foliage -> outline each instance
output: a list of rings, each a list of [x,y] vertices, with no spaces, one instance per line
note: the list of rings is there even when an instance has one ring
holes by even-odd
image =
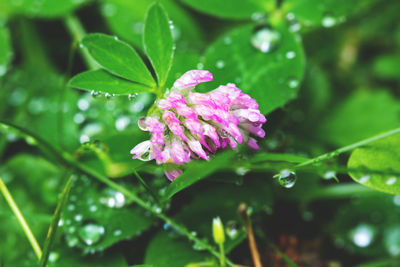
[[[400,200],[400,147],[399,50],[400,44],[399,1],[267,0],[159,0],[0,0],[0,178],[12,196],[26,221],[43,251],[42,258],[36,258],[30,246],[33,239],[12,212],[6,194],[0,198],[0,266],[11,266],[69,266],[219,266],[221,256],[227,265],[253,265],[247,236],[252,229],[264,266],[331,266],[398,266],[400,254],[400,230],[398,221]],[[199,85],[196,91],[207,92],[224,84],[233,83],[256,100],[269,122],[265,123],[266,137],[258,140],[261,149],[253,151],[242,145],[236,150],[218,151],[209,161],[195,160],[183,167],[183,174],[171,183],[164,176],[164,166],[130,159],[129,149],[148,138],[148,134],[139,130],[137,124],[181,75],[190,69],[203,69],[213,72],[214,81]],[[220,217],[225,227],[225,255],[221,255],[212,238],[212,220]]]

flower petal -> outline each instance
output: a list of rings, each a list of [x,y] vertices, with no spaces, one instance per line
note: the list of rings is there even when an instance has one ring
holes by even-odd
[[[203,82],[207,82],[213,80],[213,75],[209,71],[203,70],[191,70],[182,75],[179,79],[174,82],[173,88],[180,90],[185,89],[192,89],[198,84]]]

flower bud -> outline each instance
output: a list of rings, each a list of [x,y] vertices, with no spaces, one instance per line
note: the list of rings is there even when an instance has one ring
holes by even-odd
[[[217,217],[213,219],[212,229],[213,231],[213,237],[215,242],[220,245],[224,243],[225,240],[224,229],[221,219],[218,217]]]

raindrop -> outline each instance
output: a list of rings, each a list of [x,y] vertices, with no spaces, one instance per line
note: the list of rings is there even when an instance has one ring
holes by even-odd
[[[266,17],[264,13],[256,12],[252,14],[251,17],[251,18],[253,21],[261,23],[265,21]]]
[[[202,63],[198,63],[197,65],[197,69],[202,70],[204,68],[204,64]]]
[[[7,70],[6,66],[4,65],[0,65],[0,76],[4,76]]]
[[[64,222],[61,218],[58,222],[58,226],[60,227],[64,225]]]
[[[332,15],[328,13],[328,14],[325,15],[322,20],[322,26],[327,28],[332,27],[335,25],[336,25],[337,21]]]
[[[116,120],[115,125],[115,126],[118,131],[122,131],[126,129],[126,128],[130,123],[131,120],[130,119],[128,116],[121,116]]]
[[[301,26],[300,24],[295,17],[296,16],[292,13],[288,13],[286,16],[288,26],[290,31],[294,32],[298,32],[301,28]]]
[[[120,236],[122,234],[122,230],[118,229],[114,231],[113,234],[115,236]]]
[[[291,188],[295,185],[297,178],[296,174],[295,172],[288,169],[285,169],[281,171],[280,172],[277,176],[278,180],[280,185],[286,188]]]
[[[14,90],[10,95],[9,100],[10,105],[14,106],[18,106],[22,104],[26,99],[27,98],[27,94],[23,90],[21,87],[21,90],[19,89]]]
[[[225,62],[222,60],[218,60],[216,63],[216,67],[219,69],[221,69],[225,67]]]
[[[28,105],[28,109],[30,112],[31,113],[35,115],[42,113],[44,110],[45,112],[45,104],[43,99],[41,98],[35,98],[30,101],[29,101]]]
[[[74,219],[76,219],[74,220],[78,222],[82,220],[83,216],[81,214],[76,214],[78,215],[75,215]]]
[[[163,226],[163,228],[164,230],[168,230],[170,228],[169,224],[165,223]]]
[[[396,195],[395,197],[394,195],[393,201],[396,206],[400,206],[400,195]]]
[[[77,237],[73,236],[74,237],[69,237],[67,243],[69,247],[74,247],[78,244],[79,240]]]
[[[137,22],[133,24],[133,32],[136,34],[142,34],[144,31],[144,23],[142,22]]]
[[[264,25],[265,26],[259,26],[254,29],[253,34],[251,40],[251,44],[258,50],[264,53],[266,53],[270,52],[274,50],[278,47],[281,37],[280,33],[277,31],[268,26]]]
[[[75,206],[73,204],[69,204],[67,207],[68,210],[71,211],[75,210]]]
[[[106,99],[110,99],[115,96],[115,94],[105,93],[104,95]]]
[[[299,83],[299,82],[296,78],[290,77],[292,78],[289,78],[287,83],[289,87],[293,89],[298,87]]]
[[[32,138],[34,137],[28,136],[25,138],[25,140],[28,145],[33,145],[31,146],[37,145],[37,143],[36,139]]]
[[[135,93],[133,94],[129,94],[128,96],[128,100],[131,101],[135,100],[137,98],[138,94],[139,93]]]
[[[360,177],[359,182],[361,183],[365,183],[369,181],[370,179],[370,175],[362,175],[364,176]]]
[[[80,43],[79,46],[79,48],[82,48],[80,49],[84,48],[84,47],[82,43]]]
[[[80,124],[84,122],[85,120],[85,118],[83,114],[81,113],[76,113],[74,116],[73,120],[76,124]]]
[[[397,227],[392,227],[388,229],[385,233],[384,244],[388,252],[393,256],[399,256],[400,254],[400,230],[399,226],[395,226]]]
[[[96,212],[98,208],[96,205],[91,205],[89,209],[91,212]]]
[[[114,36],[114,40],[118,40],[120,39],[116,36]]]
[[[82,144],[90,142],[90,137],[87,135],[81,135],[79,140],[81,144]]]
[[[77,104],[78,108],[83,111],[87,110],[89,107],[89,103],[86,99],[82,98],[80,99],[79,100]]]
[[[59,254],[56,252],[50,252],[48,259],[48,261],[53,263],[57,261],[59,257]]]
[[[235,239],[239,234],[239,226],[237,222],[235,221],[228,221],[225,228],[225,231],[227,235],[230,239]]]
[[[248,168],[244,167],[238,167],[238,169],[237,167],[235,171],[238,175],[242,176],[246,175],[250,170]]]
[[[360,224],[353,230],[351,234],[352,238],[353,241],[356,246],[364,248],[369,246],[373,240],[375,232],[373,227],[371,225],[365,224]]]
[[[91,96],[94,98],[96,98],[100,96],[101,94],[101,92],[93,90],[91,92]]]
[[[386,184],[389,185],[393,185],[397,180],[397,178],[395,177],[390,177],[390,178],[386,180]]]
[[[296,55],[297,54],[293,51],[288,51],[286,54],[286,58],[289,59],[293,59]]]
[[[116,7],[114,5],[107,3],[102,6],[102,10],[101,11],[103,15],[107,17],[111,17],[115,15],[116,13]]]
[[[102,226],[96,224],[90,223],[88,223],[81,228],[79,232],[79,236],[80,238],[85,244],[90,246],[95,244],[99,242],[103,236],[105,232],[105,228]]]
[[[331,170],[329,171],[328,171],[323,174],[323,178],[327,180],[331,179],[336,178],[336,172],[332,170]]]
[[[231,37],[227,36],[225,37],[224,38],[224,44],[228,45],[232,43],[232,41]]]
[[[110,189],[106,189],[106,197],[104,197],[100,198],[100,203],[104,204],[109,207],[112,208],[117,207],[115,208],[120,208],[124,206],[125,202],[125,196],[120,192]]]

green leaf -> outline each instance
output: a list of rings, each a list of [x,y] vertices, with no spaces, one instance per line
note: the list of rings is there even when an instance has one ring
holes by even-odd
[[[6,74],[9,62],[11,61],[12,55],[12,51],[10,33],[8,29],[4,26],[0,26],[0,77],[4,76]]]
[[[397,134],[375,142],[368,146],[354,150],[351,155],[348,162],[348,167],[352,169],[370,170],[372,172],[364,171],[357,172],[352,170],[349,175],[356,181],[364,185],[379,191],[400,195],[400,134]],[[375,173],[373,171],[378,172],[382,172],[382,174]]]
[[[301,163],[307,160],[308,160],[308,158],[292,154],[269,153],[266,152],[260,152],[251,157],[250,162],[255,163],[266,161],[277,161],[284,162],[297,163]]]
[[[66,0],[43,0],[39,1],[25,0],[18,1],[8,0],[2,0],[0,4],[1,7],[0,12],[0,17],[3,15],[15,15],[20,14],[27,15],[31,17],[50,18],[61,17],[66,15],[72,12],[72,11],[89,2],[89,0],[80,0],[76,1]]]
[[[331,110],[321,124],[318,130],[318,135],[321,139],[338,146],[344,146],[369,137],[381,132],[392,129],[398,126],[400,122],[399,114],[400,110],[400,102],[392,97],[385,89],[374,91],[358,90]]]
[[[82,248],[86,251],[92,251],[103,250],[118,242],[131,238],[140,234],[151,226],[153,222],[153,218],[145,214],[144,210],[140,207],[136,205],[129,205],[122,193],[108,187],[104,188],[98,183],[90,179],[84,175],[75,176],[72,186],[69,200],[63,213],[64,230],[68,244]]]
[[[45,267],[47,264],[48,259],[50,254],[51,248],[55,240],[56,234],[58,228],[58,224],[61,216],[61,213],[67,201],[71,186],[72,181],[72,177],[70,177],[67,182],[65,186],[61,195],[61,197],[57,205],[49,230],[47,237],[44,244],[43,251],[40,261],[40,265],[41,267]]]
[[[188,187],[198,181],[205,178],[209,175],[219,170],[231,165],[231,160],[237,152],[235,151],[226,151],[228,152],[221,153],[208,161],[195,161],[190,164],[185,171],[168,186],[164,198],[168,199],[180,191]]]
[[[391,80],[395,80],[400,81],[400,74],[398,70],[399,70],[400,66],[400,55],[398,54],[389,54],[387,55],[383,55],[377,58],[373,63],[373,71],[378,78]]]
[[[336,25],[345,21],[347,17],[368,8],[374,4],[378,0],[356,0],[352,1],[342,0],[285,0],[283,3],[282,9],[286,14],[290,13],[294,15],[297,20],[305,26],[309,26],[313,25],[316,26],[320,25],[326,27],[331,27]]]
[[[105,71],[101,70],[93,70],[89,71],[83,72],[73,77],[69,82],[69,86],[89,91],[95,90],[93,91],[103,92],[111,94],[124,95],[137,93],[144,92],[151,92],[153,89],[150,87],[123,79],[117,77]]]
[[[198,262],[204,260],[207,254],[192,249],[187,240],[171,235],[166,231],[159,231],[155,236],[150,242],[147,248],[145,256],[144,263],[155,266],[160,267],[180,266],[184,266],[189,263]]]
[[[246,19],[254,17],[258,14],[266,13],[267,11],[271,11],[276,5],[275,0],[231,0],[228,2],[225,0],[204,0],[200,1],[196,0],[182,0],[182,2],[196,10],[200,12],[218,17],[224,18],[235,19]]]
[[[163,7],[158,2],[149,8],[144,28],[144,45],[145,51],[151,62],[156,73],[159,87],[163,87],[167,79],[172,63],[174,50],[174,45],[168,17]]]
[[[115,37],[103,34],[89,34],[83,38],[82,43],[88,50],[90,54],[99,64],[101,66],[108,71],[113,74],[129,80],[147,85],[151,87],[154,86],[155,82],[151,74],[142,60],[133,48],[126,43],[115,38]]]
[[[106,0],[102,2],[101,11],[110,29],[117,35],[130,42],[137,48],[143,50],[143,39],[142,37],[144,29],[145,16],[150,6],[156,2],[156,0],[132,0],[128,1],[124,0]],[[196,22],[194,17],[175,1],[167,0],[162,0],[160,1],[165,8],[170,18],[173,22],[174,27],[172,30],[173,39],[180,43],[184,44],[189,43],[191,48],[196,47],[200,48],[204,41],[203,34]]]
[[[304,68],[304,54],[300,40],[296,35],[288,30],[285,23],[282,22],[274,29],[267,27],[259,27],[255,25],[247,25],[236,29],[225,35],[220,38],[208,48],[205,54],[205,69],[210,70],[214,76],[214,82],[206,84],[208,90],[221,84],[234,83],[258,102],[262,113],[267,113],[277,108],[282,106],[290,100],[296,97],[299,86],[303,76]],[[257,41],[257,46],[259,47],[262,35],[275,34],[279,36],[277,42],[262,42],[270,51],[264,53],[252,45],[252,41]]]

